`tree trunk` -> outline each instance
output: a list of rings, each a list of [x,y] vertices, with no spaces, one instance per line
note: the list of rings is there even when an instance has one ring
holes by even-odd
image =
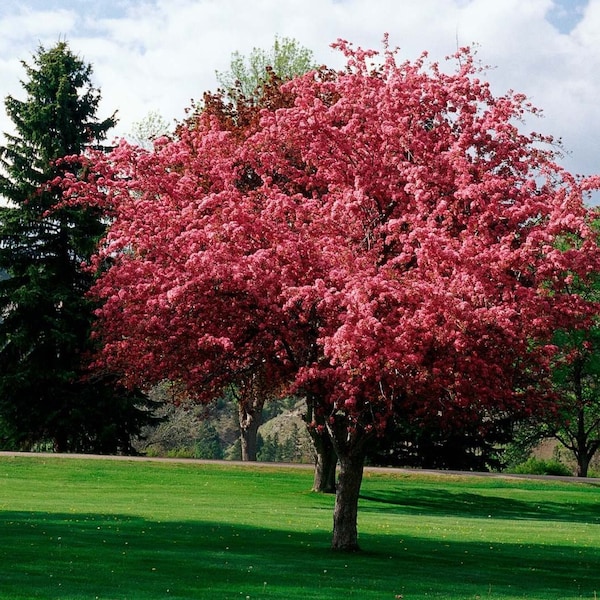
[[[577,455],[577,476],[582,478],[586,478],[588,476],[589,464],[590,461],[586,452]]]
[[[577,417],[577,431],[574,452],[577,462],[577,477],[587,477],[591,456],[588,452],[589,437],[586,430],[584,402],[583,383],[582,379],[583,365],[582,360],[576,360],[574,367],[574,381],[575,393],[579,406]]]
[[[330,433],[326,427],[326,423],[323,415],[317,410],[318,398],[315,394],[308,394],[306,398],[307,406],[307,413],[303,416],[307,426],[307,430],[313,443],[315,451],[315,466],[313,487],[313,491],[324,493],[335,493],[336,487],[336,476],[337,456]]]
[[[240,432],[241,454],[242,461],[257,461],[257,443],[258,429],[261,423],[264,404],[269,391],[264,372],[257,370],[244,379],[240,380],[238,391],[234,392],[238,405]]]
[[[254,406],[250,411],[249,407],[243,403],[238,403],[239,411],[240,436],[241,450],[241,455],[242,461],[257,461],[257,445],[258,429],[261,423],[262,409],[262,405],[259,407]]]
[[[339,456],[340,469],[335,502],[333,525],[332,549],[350,552],[359,551],[357,525],[358,503],[364,467],[364,452]]]
[[[321,434],[309,430],[315,449],[315,465],[313,491],[324,493],[335,493],[336,489],[336,468],[338,459],[329,435],[325,431]]]
[[[359,426],[352,422],[343,414],[337,414],[328,420],[327,428],[339,461],[339,473],[334,511],[332,549],[349,552],[359,551],[357,521],[359,496],[362,480],[367,445],[373,437],[373,433],[367,433]]]

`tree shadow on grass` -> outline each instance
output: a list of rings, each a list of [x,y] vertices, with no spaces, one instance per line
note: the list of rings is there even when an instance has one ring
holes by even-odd
[[[360,537],[366,552],[350,555],[334,553],[328,549],[330,532],[312,530],[310,524],[302,531],[214,522],[184,521],[158,522],[125,515],[27,512],[0,512],[0,596],[4,599],[58,598],[65,600],[97,598],[115,600],[243,598],[331,599],[349,596],[377,600],[403,595],[409,600],[423,597],[470,598],[479,595],[492,598],[526,597],[563,599],[577,596],[584,589],[600,589],[600,576],[595,568],[600,558],[599,547],[577,549],[539,544],[501,544],[493,547],[488,543],[447,541],[443,539],[369,534]]]
[[[453,492],[442,490],[407,488],[400,486],[395,489],[387,489],[383,491],[372,491],[361,493],[361,499],[369,502],[361,504],[361,510],[374,511],[380,510],[388,512],[393,511],[411,514],[427,514],[439,516],[451,516],[478,518],[492,518],[517,520],[526,519],[560,521],[578,523],[600,524],[600,503],[596,497],[589,501],[570,504],[552,501],[552,491],[542,503],[537,493],[535,501],[465,492]]]

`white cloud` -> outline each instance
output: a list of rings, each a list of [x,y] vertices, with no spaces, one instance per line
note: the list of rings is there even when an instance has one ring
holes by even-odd
[[[73,29],[76,19],[76,14],[66,9],[62,9],[55,11],[37,11],[24,7],[20,12],[2,17],[0,21],[0,51],[4,54],[10,52],[14,43],[20,46],[21,40],[35,38],[42,40],[50,37],[56,39],[59,35],[63,35]]]
[[[600,159],[596,150],[600,121],[595,115],[600,89],[600,0],[419,0],[255,0],[126,0],[90,3],[86,0],[11,1],[0,8],[0,91],[19,96],[20,59],[28,59],[40,41],[47,45],[66,35],[72,49],[94,64],[95,82],[103,93],[102,117],[118,109],[121,120],[118,134],[128,133],[132,123],[156,109],[168,120],[182,117],[192,98],[200,99],[203,91],[216,88],[215,70],[227,69],[232,52],[248,53],[253,47],[269,47],[276,35],[292,37],[313,50],[318,62],[340,67],[342,59],[328,47],[340,36],[362,46],[380,48],[384,32],[407,58],[414,58],[427,49],[432,59],[441,61],[459,45],[479,44],[479,60],[494,67],[488,74],[498,94],[510,88],[527,93],[547,116],[529,127],[562,137],[571,154],[564,163],[576,172],[600,172]],[[11,128],[3,113],[0,117],[0,132]]]

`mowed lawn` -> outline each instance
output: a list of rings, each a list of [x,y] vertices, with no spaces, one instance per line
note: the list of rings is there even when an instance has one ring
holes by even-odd
[[[169,462],[95,460],[39,456],[15,457],[1,456],[0,461],[0,599],[127,600],[166,599],[341,599],[414,600],[427,598],[462,599],[596,599],[600,593],[600,481],[578,483],[469,476],[366,472],[359,517],[361,553],[340,555],[329,550],[334,497],[311,493],[312,471],[304,469]]]

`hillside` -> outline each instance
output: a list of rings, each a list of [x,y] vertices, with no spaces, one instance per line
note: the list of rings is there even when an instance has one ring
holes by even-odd
[[[166,403],[160,410],[161,422],[156,426],[145,429],[141,440],[136,445],[136,451],[151,456],[164,456],[179,457],[240,459],[239,428],[236,404],[222,399],[206,406],[193,404],[186,400],[174,401],[167,385],[157,387],[152,394],[152,398]],[[269,462],[298,462],[309,463],[314,461],[312,445],[302,418],[303,402],[290,399],[269,403],[263,412],[263,423],[259,429],[258,460]]]

